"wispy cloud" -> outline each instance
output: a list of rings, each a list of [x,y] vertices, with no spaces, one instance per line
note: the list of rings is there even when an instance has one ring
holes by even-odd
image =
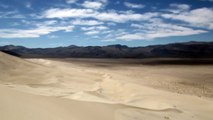
[[[100,31],[96,30],[93,30],[85,32],[86,35],[94,35],[100,33]]]
[[[91,9],[67,9],[51,8],[53,9],[46,10],[43,14],[42,16],[46,18],[61,18],[59,19],[68,18],[92,18],[103,21],[110,21],[115,22],[122,23],[130,21],[136,21],[147,20],[158,15],[157,13],[143,13],[145,14],[133,13],[129,12],[123,13],[119,13],[115,11],[101,12],[95,11]]]
[[[130,21],[138,21],[147,20],[153,17],[157,16],[157,13],[146,13],[142,14],[136,13],[118,13],[114,11],[112,11],[108,12],[100,13],[93,17],[99,20],[106,21],[110,21],[120,23],[124,23]]]
[[[179,13],[184,12],[190,10],[191,6],[186,4],[181,4],[173,3],[169,5],[169,8],[162,10],[164,11],[174,13]]]
[[[81,29],[84,31],[97,30],[105,30],[109,28],[105,26],[94,26],[92,27],[82,27]]]
[[[144,4],[138,4],[130,2],[126,2],[122,1],[120,5],[124,9],[111,9],[111,7],[108,8],[107,5],[116,5],[111,3],[107,0],[88,0],[84,1],[76,0],[64,0],[63,7],[59,6],[55,6],[43,8],[41,12],[30,13],[26,13],[22,14],[17,10],[12,11],[0,12],[0,19],[14,19],[11,24],[17,19],[21,22],[16,22],[23,26],[23,28],[15,26],[8,26],[4,29],[0,29],[0,38],[34,38],[42,36],[47,34],[47,38],[54,38],[54,32],[60,31],[67,32],[71,32],[75,27],[79,35],[84,34],[88,35],[88,39],[93,36],[101,36],[100,39],[111,40],[147,40],[165,37],[178,36],[184,36],[191,35],[200,34],[208,32],[213,29],[213,9],[205,7],[200,8],[196,8],[191,5],[186,4],[182,4],[176,3],[168,4],[166,8],[159,8],[153,9],[149,11],[149,6]],[[25,6],[27,8],[31,8],[32,4],[28,2]],[[145,8],[142,11],[141,8]],[[7,28],[9,27],[15,27],[13,28]],[[69,5],[74,4],[76,5]]]
[[[14,10],[13,11],[1,12],[0,10],[0,18],[6,18],[17,19],[24,18],[26,17],[19,12],[20,11]]]
[[[39,37],[43,35],[46,35],[53,32],[60,31],[71,32],[73,30],[74,26],[61,26],[51,27],[45,26],[41,26],[33,29],[0,29],[0,38],[35,38]]]
[[[190,9],[190,5],[186,4],[182,4],[172,3],[174,4],[170,4],[170,8],[171,7],[175,9],[177,9],[181,11],[186,11]]]
[[[85,30],[84,34],[89,35],[103,34],[105,33],[103,33],[105,29],[106,30],[109,28],[105,26],[94,26],[92,27],[83,27],[81,28],[84,32]]]
[[[104,23],[96,20],[82,20],[78,19],[71,22],[73,25],[82,25],[91,26],[103,24]]]
[[[59,19],[68,18],[87,18],[93,16],[94,16],[95,12],[93,10],[89,9],[74,9],[76,8],[72,9],[67,8],[65,9],[56,8],[53,8],[49,9],[45,11],[44,12],[42,16],[42,17],[47,18],[61,18]]]
[[[76,3],[78,0],[66,0],[67,3],[70,4]]]
[[[145,7],[145,5],[140,4],[136,4],[128,2],[124,2],[124,5],[127,7],[131,8],[140,9]]]
[[[54,35],[48,35],[48,38],[53,39],[58,38],[58,36]]]
[[[184,36],[198,34],[205,33],[209,31],[202,30],[198,30],[187,27],[182,26],[168,23],[166,23],[159,19],[153,19],[150,23],[140,24],[132,24],[131,26],[135,28],[138,28],[135,33],[131,33],[122,35],[117,37],[117,39],[126,40],[147,40],[159,38],[165,37],[178,36]]]
[[[190,24],[191,26],[196,27],[200,27],[209,29],[213,29],[213,9],[211,8],[199,8],[197,9],[191,10],[178,13],[166,14],[162,14],[162,17],[169,19],[177,20],[185,22]]]
[[[99,2],[89,1],[85,1],[82,5],[83,7],[93,9],[99,9],[103,7],[103,3]]]

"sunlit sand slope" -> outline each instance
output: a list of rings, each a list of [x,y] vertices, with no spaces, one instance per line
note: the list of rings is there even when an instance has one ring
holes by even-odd
[[[25,60],[0,53],[0,70],[2,71],[0,74],[0,95],[3,99],[0,99],[0,120],[26,120],[30,119],[41,120],[45,120],[49,119],[54,120],[124,120],[140,120],[144,119],[153,120],[163,120],[168,119],[177,120],[181,120],[185,119],[190,120],[212,120],[213,106],[211,82],[212,78],[211,69],[213,72],[213,66],[177,66],[161,66],[129,65],[111,65],[110,67],[105,65],[94,65],[90,63],[84,62],[77,63],[72,61],[68,62],[63,62],[54,60],[40,59],[31,59]],[[201,84],[201,80],[198,79],[206,79],[202,87],[196,84]],[[201,76],[194,80],[194,76]],[[198,74],[196,71],[203,72]]]

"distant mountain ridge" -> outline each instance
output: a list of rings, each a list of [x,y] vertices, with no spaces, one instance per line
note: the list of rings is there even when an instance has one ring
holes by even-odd
[[[163,45],[154,45],[143,47],[129,47],[125,45],[115,44],[117,45],[99,46],[91,46],[83,47],[72,45],[71,45],[67,47],[45,48],[28,48],[21,46],[8,45],[6,46],[0,46],[0,51],[13,55],[25,58],[213,58],[213,42],[198,42],[190,41],[192,42],[179,43],[175,43]]]

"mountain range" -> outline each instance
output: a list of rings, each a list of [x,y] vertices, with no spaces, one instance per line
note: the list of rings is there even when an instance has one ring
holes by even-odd
[[[200,42],[190,41],[192,42],[179,43],[175,43],[163,45],[154,45],[142,47],[130,47],[123,45],[115,44],[117,45],[99,46],[89,46],[85,47],[77,46],[73,45],[65,47],[47,48],[28,48],[21,46],[8,45],[4,46],[0,46],[0,51],[13,55],[25,58],[213,58],[213,42]]]

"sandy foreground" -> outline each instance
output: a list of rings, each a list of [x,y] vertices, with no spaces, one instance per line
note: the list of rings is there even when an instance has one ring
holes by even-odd
[[[128,64],[122,62],[122,60],[114,60],[70,59],[66,60],[46,59],[21,59],[0,52],[0,120],[213,120],[213,66],[211,65],[156,65]]]

